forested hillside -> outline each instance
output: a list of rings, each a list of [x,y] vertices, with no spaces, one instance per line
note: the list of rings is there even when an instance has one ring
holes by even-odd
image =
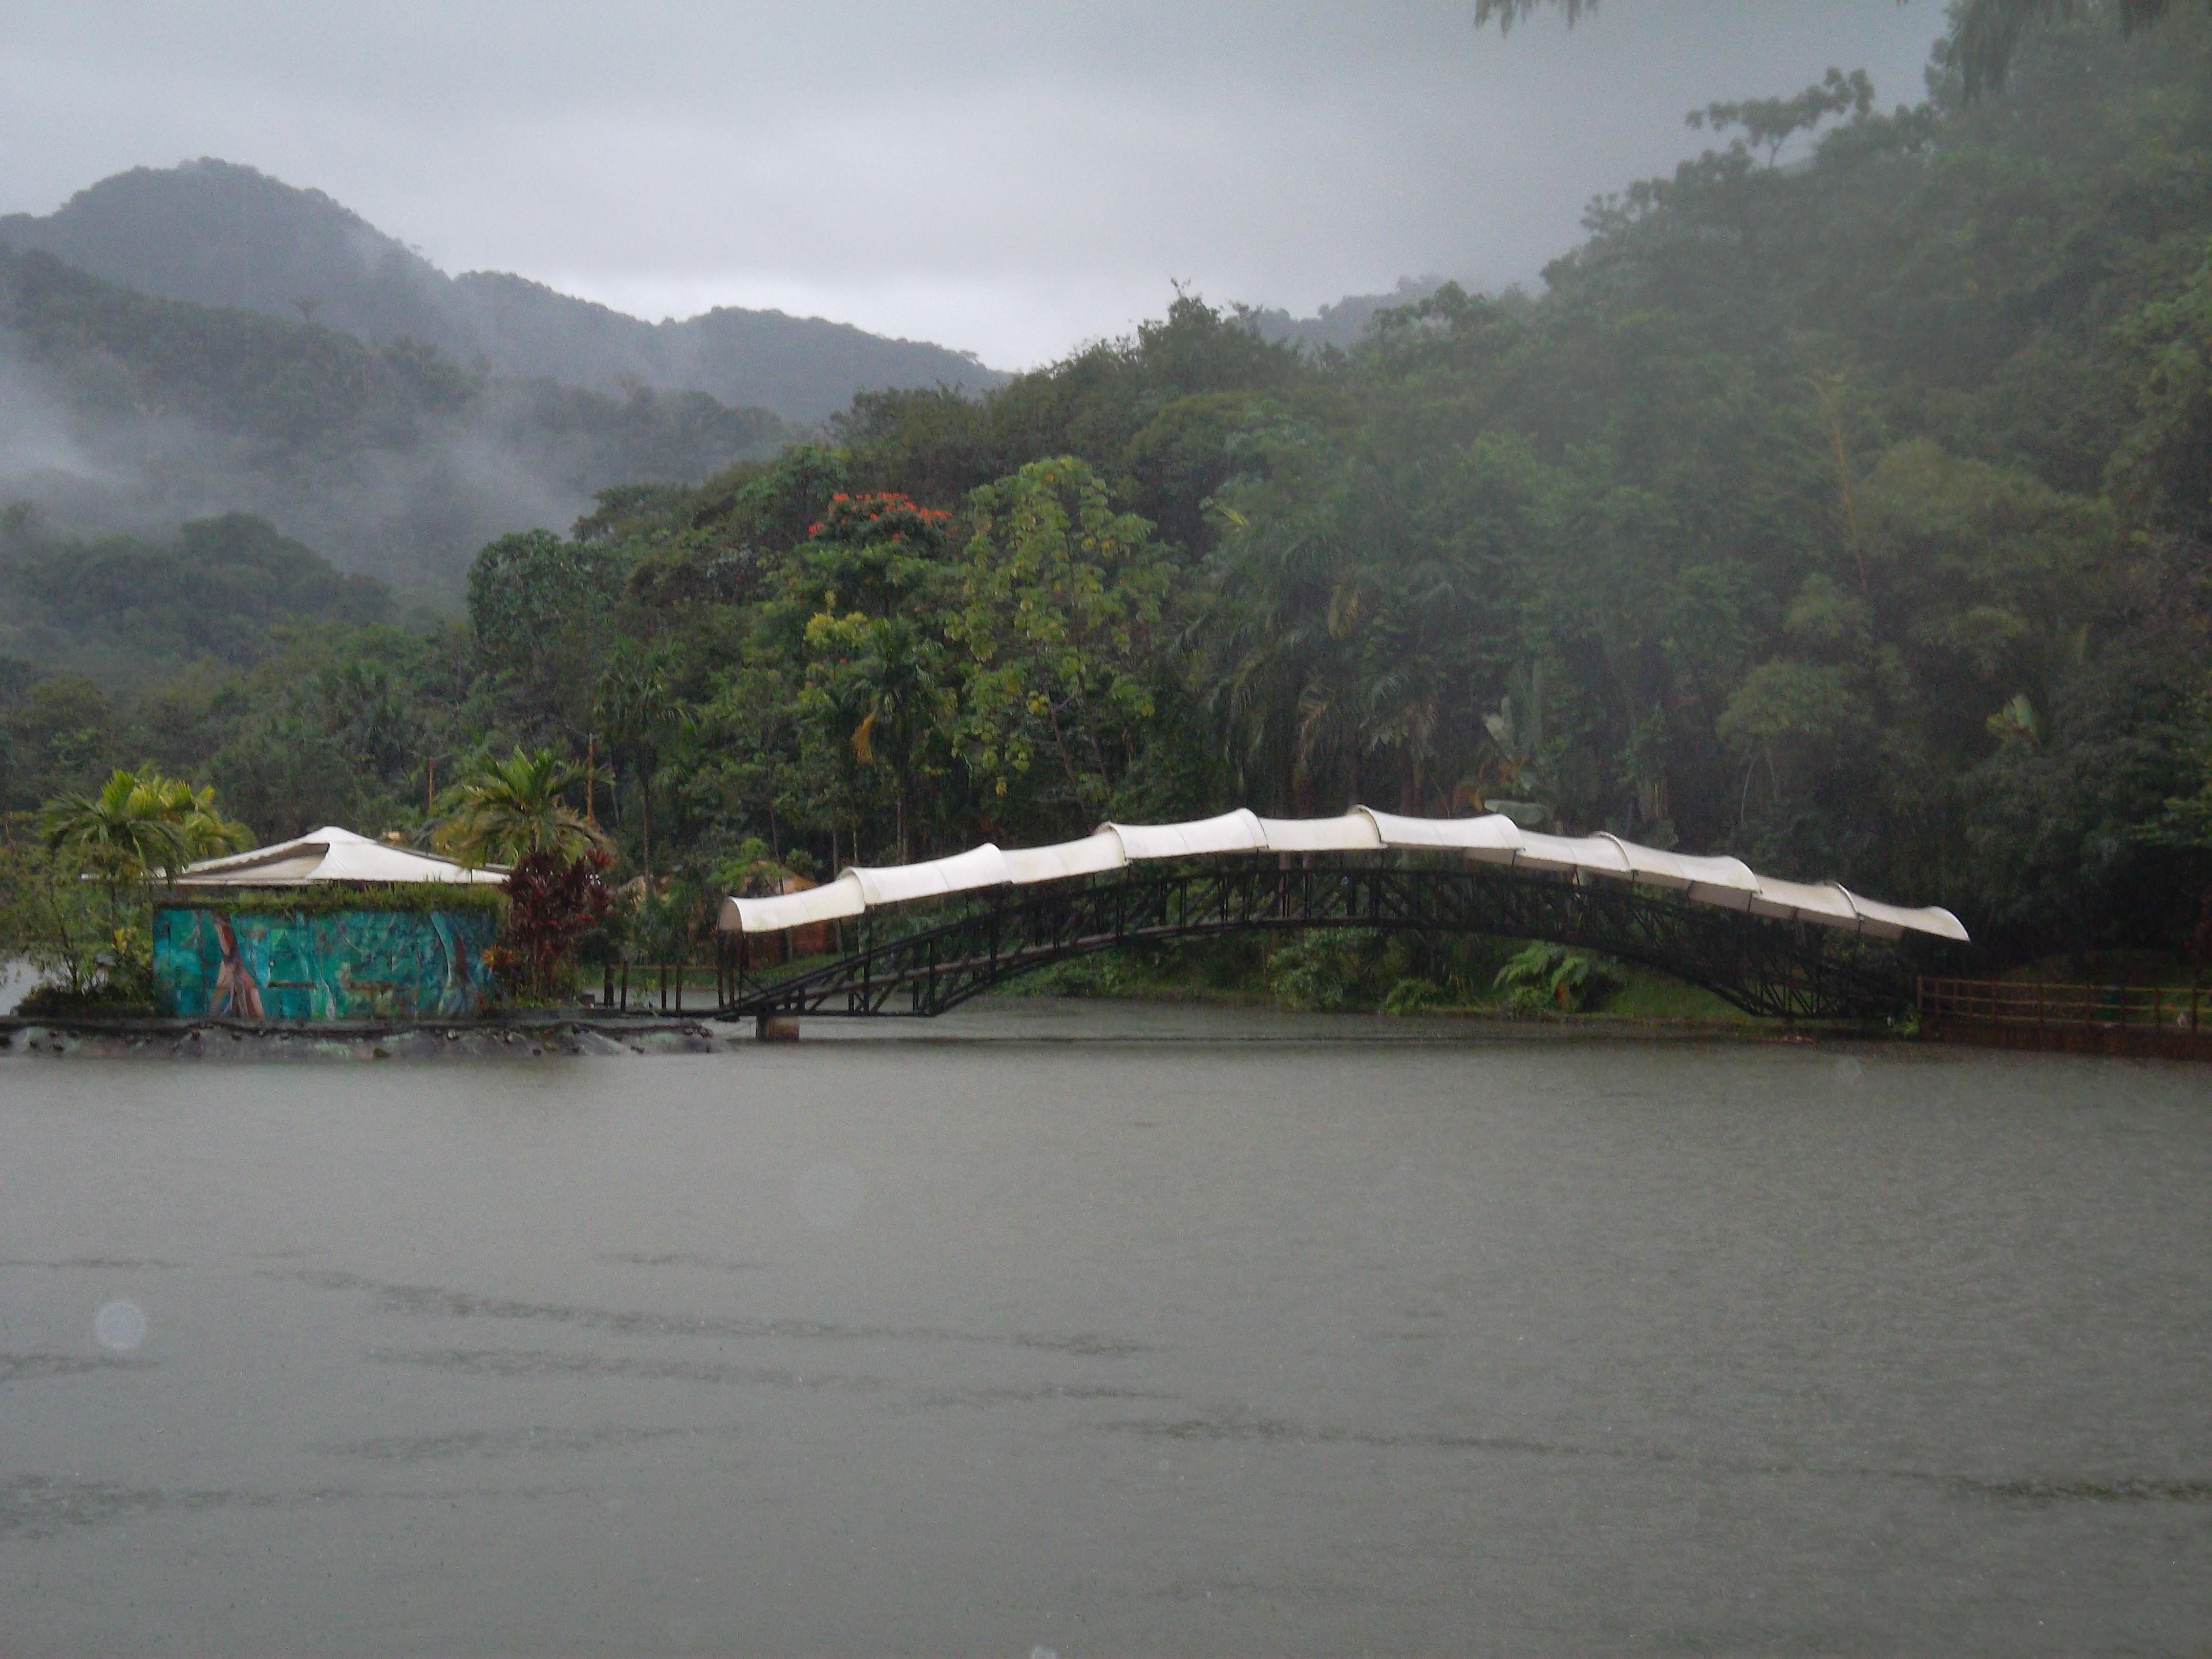
[[[278,533],[266,521],[240,514],[184,525],[172,543],[157,545],[120,535],[89,543],[58,538],[45,532],[33,511],[21,504],[0,514],[0,678],[21,686],[45,673],[68,672],[123,690],[148,690],[203,663],[243,669],[276,652],[287,629],[329,623],[349,629],[393,620],[397,609],[389,589],[371,577],[343,574],[310,549]]]
[[[608,484],[631,478],[698,479],[741,458],[771,453],[795,434],[787,422],[761,409],[729,409],[702,392],[666,393],[640,387],[617,397],[545,380],[499,380],[410,339],[370,345],[334,330],[234,309],[157,299],[102,282],[45,254],[0,251],[0,498],[36,501],[55,525],[156,532],[187,519],[240,510],[264,514],[343,564],[425,592],[456,597],[469,555],[488,537],[519,524],[566,524]]]
[[[483,358],[500,379],[553,380],[612,394],[635,382],[671,392],[702,392],[727,404],[767,409],[788,420],[812,423],[838,410],[859,391],[951,383],[980,392],[1002,380],[969,355],[782,312],[719,308],[691,319],[652,324],[507,273],[471,272],[453,277],[319,191],[300,190],[246,167],[205,158],[168,169],[137,168],[90,185],[49,216],[0,216],[0,245],[47,252],[109,282],[158,296],[311,321],[378,344],[413,339],[465,364]]]
[[[465,628],[321,631],[229,678],[212,672],[112,714],[104,745],[60,746],[33,686],[9,711],[16,805],[78,766],[135,754],[211,781],[264,836],[333,817],[373,832],[414,821],[431,763],[524,741],[611,761],[624,857],[701,883],[1079,834],[1103,817],[1339,810],[1350,801],[1433,814],[1519,800],[1565,827],[1743,855],[1757,867],[1957,908],[1998,957],[2185,938],[2212,866],[2212,23],[2193,9],[2124,38],[2103,8],[2024,38],[2003,94],[1969,101],[1954,76],[1923,105],[1882,112],[1863,84],[1837,75],[1806,95],[1705,112],[1716,146],[1700,160],[1591,207],[1588,237],[1532,294],[1477,299],[1449,287],[1393,313],[1352,352],[1318,359],[1189,297],[1160,320],[973,400],[933,390],[862,396],[824,443],[738,465],[696,487],[608,490],[572,534],[504,537],[476,560]],[[1808,160],[1775,166],[1783,142],[1818,126]]]

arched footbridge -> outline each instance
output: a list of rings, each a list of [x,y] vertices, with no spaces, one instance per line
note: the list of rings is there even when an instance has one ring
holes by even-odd
[[[1427,820],[1359,808],[1336,818],[1279,820],[1242,811],[1185,824],[1106,825],[1083,841],[1010,851],[989,844],[952,857],[902,866],[848,868],[826,884],[773,897],[726,899],[720,914],[726,970],[719,1016],[934,1016],[1021,974],[1109,948],[1232,933],[1344,927],[1548,940],[1649,965],[1705,988],[1753,1014],[1795,1018],[1879,1018],[1911,1006],[1917,956],[1968,936],[1948,910],[1899,907],[1862,897],[1835,884],[1802,884],[1758,875],[1736,859],[1687,856],[1604,836],[1568,838],[1525,830],[1502,815]],[[856,948],[798,972],[763,966],[765,937],[851,921]]]

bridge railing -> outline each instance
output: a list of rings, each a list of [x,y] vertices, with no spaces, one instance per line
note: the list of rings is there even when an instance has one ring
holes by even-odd
[[[1922,976],[1917,981],[1917,1006],[1923,1025],[1959,1022],[2039,1028],[2107,1027],[2186,1031],[2194,1038],[2202,1016],[2212,1013],[2198,988],[1964,980]]]

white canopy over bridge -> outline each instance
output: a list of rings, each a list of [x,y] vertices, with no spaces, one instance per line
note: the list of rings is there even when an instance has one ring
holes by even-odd
[[[854,916],[871,908],[1002,886],[1020,886],[1117,870],[1133,863],[1213,854],[1376,851],[1386,848],[1457,853],[1473,860],[1529,870],[1620,881],[1682,892],[1690,902],[1896,939],[1909,932],[1965,942],[1968,933],[1951,912],[1936,907],[1905,908],[1858,896],[1836,883],[1802,884],[1758,875],[1735,858],[1692,856],[1635,844],[1607,834],[1566,838],[1524,830],[1503,814],[1452,819],[1408,817],[1358,806],[1340,817],[1269,820],[1243,809],[1212,818],[1171,825],[1105,824],[1085,839],[1042,848],[1005,850],[988,843],[954,856],[902,866],[846,868],[835,881],[802,891],[763,898],[728,897],[720,912],[721,930],[757,935]]]

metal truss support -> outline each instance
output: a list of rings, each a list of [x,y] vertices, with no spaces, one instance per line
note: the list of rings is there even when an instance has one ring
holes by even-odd
[[[1660,969],[1710,990],[1751,1014],[1784,1018],[1863,1019],[1888,1017],[1913,1005],[1913,966],[1899,950],[1847,934],[1689,903],[1674,896],[1596,879],[1577,880],[1474,866],[1334,859],[1283,867],[1270,860],[1237,859],[1207,866],[1150,870],[1033,888],[989,890],[951,918],[863,948],[837,961],[769,983],[732,972],[720,1017],[935,1016],[1023,973],[1106,949],[1240,932],[1342,927],[1539,939],[1595,951]]]

